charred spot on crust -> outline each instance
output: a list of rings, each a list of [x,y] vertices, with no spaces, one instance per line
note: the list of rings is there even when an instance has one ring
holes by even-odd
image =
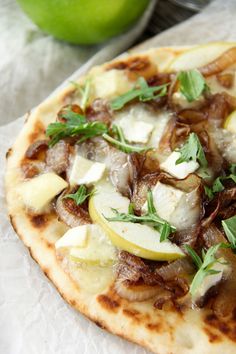
[[[147,79],[151,77],[156,74],[157,70],[155,64],[153,64],[147,56],[136,56],[124,61],[120,61],[112,63],[108,65],[106,70],[116,69],[117,70],[125,70],[130,80],[136,80],[139,76],[143,76]]]
[[[105,309],[112,312],[117,312],[120,305],[119,302],[111,298],[108,295],[102,294],[98,296],[97,295],[97,299],[101,306]]]
[[[236,342],[236,323],[233,315],[231,318],[220,318],[218,317],[213,313],[210,314],[206,315],[205,320],[204,320],[206,324],[211,327],[210,331],[212,332],[212,328],[213,328],[223,334],[231,340],[235,342]],[[209,332],[209,327],[207,328]]]
[[[128,317],[135,321],[138,321],[139,319],[140,312],[134,309],[123,309],[123,314]]]
[[[46,215],[31,215],[30,218],[31,223],[32,223],[35,228],[43,228],[47,225],[48,219]]]
[[[7,159],[11,156],[12,152],[12,148],[9,148],[7,152],[6,153],[6,159]]]
[[[34,142],[35,140],[39,139],[41,135],[45,133],[45,128],[43,124],[39,121],[36,121],[36,122],[33,128],[32,127],[32,132],[29,136],[28,139],[30,144]]]
[[[70,305],[74,307],[77,305],[76,301],[73,299],[69,301]]]
[[[106,326],[102,324],[103,323],[97,320],[94,320],[95,325],[102,329],[106,329]]]
[[[208,337],[210,343],[213,343],[220,342],[221,338],[218,334],[214,333],[213,331],[206,327],[205,326],[204,330]]]
[[[162,327],[161,323],[149,323],[146,325],[147,329],[148,329],[152,331],[159,332],[161,332]]]

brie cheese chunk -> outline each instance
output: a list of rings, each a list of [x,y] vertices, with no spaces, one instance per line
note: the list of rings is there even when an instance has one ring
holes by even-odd
[[[143,143],[143,144],[147,143],[150,137],[150,135],[154,127],[153,124],[148,123],[144,121],[138,121],[133,117],[132,116],[129,120],[125,117],[120,120],[119,124],[123,131],[125,138],[128,142],[139,143]]]
[[[84,184],[88,186],[98,181],[103,177],[106,167],[107,166],[103,163],[95,162],[82,157],[83,156],[76,155],[71,170],[69,178],[69,181],[71,185],[79,185]]]
[[[194,172],[199,168],[199,164],[195,161],[183,162],[179,164],[176,164],[176,162],[181,156],[180,152],[174,150],[164,162],[160,164],[160,168],[175,177],[179,179],[183,179],[187,177],[189,174]]]
[[[163,219],[167,221],[172,225],[176,227],[177,230],[181,230],[189,228],[197,222],[199,218],[200,212],[200,204],[197,189],[187,193],[171,186],[164,184],[158,181],[152,191],[153,197],[153,202],[156,209],[157,214]],[[142,209],[144,213],[147,212],[147,203],[146,201]]]
[[[212,265],[210,269],[218,272],[219,273],[207,275],[203,280],[197,289],[193,296],[193,302],[197,303],[207,292],[209,289],[216,285],[221,281],[223,276],[227,276],[231,270],[229,265],[227,264],[223,258],[220,258],[219,260]]]
[[[75,227],[68,230],[55,244],[55,248],[57,249],[67,247],[85,247],[87,242],[88,234],[88,225],[81,225],[76,227]]]
[[[128,78],[124,72],[120,70],[112,69],[98,74],[94,76],[93,81],[92,80],[95,93],[95,97],[108,98],[121,95],[131,89],[133,85],[128,79]]]
[[[48,173],[44,173],[22,183],[17,189],[18,194],[25,205],[25,206],[29,208],[33,211],[38,213],[44,211],[45,209],[56,195],[57,195],[64,189],[69,185],[63,178],[54,173],[50,172]]]

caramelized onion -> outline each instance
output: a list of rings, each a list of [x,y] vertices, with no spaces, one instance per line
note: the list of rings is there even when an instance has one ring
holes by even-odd
[[[37,158],[40,153],[47,150],[48,148],[48,141],[46,140],[37,140],[28,147],[26,151],[25,156],[30,159],[34,159]]]
[[[69,164],[69,147],[67,143],[63,140],[61,140],[46,152],[46,163],[47,167],[49,170],[53,170],[55,173],[60,174],[63,172],[65,172]]]
[[[111,122],[112,115],[107,102],[103,99],[99,98],[96,98],[92,103],[86,110],[86,116],[89,121],[100,121],[104,123],[109,125]]]
[[[164,281],[168,281],[176,279],[178,277],[186,277],[194,273],[194,268],[192,264],[187,257],[182,259],[177,260],[164,265],[159,268],[158,267],[155,271]]]
[[[227,278],[223,280],[218,290],[218,294],[214,300],[212,308],[216,315],[222,318],[232,315],[235,307],[236,282],[236,257],[231,249],[225,249],[221,248],[217,253],[219,257],[223,257],[227,262],[231,268],[231,271]],[[209,247],[222,242],[227,243],[226,239],[220,231],[216,226],[212,224],[203,234],[203,238],[207,245]]]
[[[154,286],[150,286],[145,284],[133,284],[127,281],[123,281],[119,278],[117,278],[115,282],[114,287],[119,296],[126,299],[130,301],[144,301],[154,297],[158,293],[160,288],[158,285]]]
[[[85,205],[81,205],[77,206],[74,201],[74,200],[67,198],[62,198],[71,191],[66,190],[58,197],[56,202],[56,206],[55,208],[59,218],[62,221],[67,225],[72,228],[80,225],[87,224],[91,223],[90,217],[87,209]]]
[[[213,75],[218,74],[232,65],[236,62],[236,47],[232,47],[225,52],[216,59],[208,64],[199,68],[199,70],[205,77]]]

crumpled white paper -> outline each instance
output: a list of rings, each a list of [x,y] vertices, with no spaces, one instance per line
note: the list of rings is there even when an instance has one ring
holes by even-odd
[[[148,352],[139,347],[102,330],[67,305],[44,275],[36,263],[32,260],[22,242],[17,238],[8,221],[4,196],[4,187],[3,183],[5,160],[5,153],[15,139],[23,124],[22,118],[0,128],[0,218],[1,222],[0,227],[0,354],[112,354],[144,354]],[[136,49],[145,49],[151,46],[175,44],[192,44],[198,42],[205,42],[209,40],[236,40],[235,24],[236,4],[234,0],[225,0],[224,2],[217,0],[201,14],[149,41]]]

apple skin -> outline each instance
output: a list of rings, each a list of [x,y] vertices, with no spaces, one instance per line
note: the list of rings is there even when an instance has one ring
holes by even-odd
[[[41,30],[52,35],[57,38],[75,44],[94,44],[102,42],[125,31],[141,16],[150,0],[17,0],[22,9]]]

